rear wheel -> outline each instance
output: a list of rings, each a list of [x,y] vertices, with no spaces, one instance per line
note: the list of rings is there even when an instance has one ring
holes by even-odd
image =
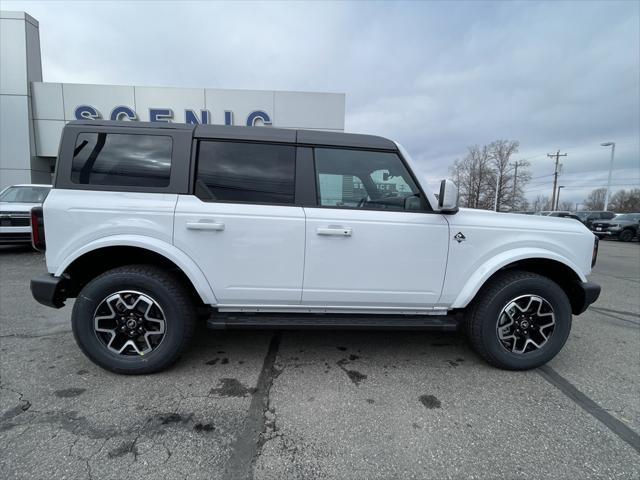
[[[467,313],[467,332],[474,350],[489,363],[500,368],[512,370],[522,370],[534,368],[544,364],[553,358],[565,344],[571,328],[571,308],[569,300],[561,287],[548,278],[533,273],[522,271],[508,271],[498,275],[480,291]]]
[[[628,242],[632,240],[634,236],[634,235],[633,231],[629,229],[624,229],[619,235],[619,240],[624,242]]]
[[[169,366],[176,361],[192,337],[196,315],[193,301],[183,284],[171,274],[160,268],[148,265],[132,265],[118,268],[105,272],[88,283],[79,294],[72,311],[72,325],[75,338],[81,349],[93,362],[106,369],[123,374],[143,374],[157,372]]]

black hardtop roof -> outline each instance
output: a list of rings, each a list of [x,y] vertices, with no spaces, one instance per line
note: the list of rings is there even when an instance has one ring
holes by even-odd
[[[68,122],[68,125],[74,126],[75,125],[82,125],[125,128],[154,128],[175,129],[180,130],[193,131],[194,125],[178,123],[158,122],[131,121],[103,120],[73,120]]]
[[[138,128],[171,129],[185,131],[192,131],[194,137],[199,138],[258,141],[282,143],[295,143],[305,145],[316,145],[386,150],[397,150],[396,144],[392,141],[380,136],[313,130],[287,129],[268,127],[229,126],[219,125],[195,125],[178,123],[98,120],[75,120],[69,122],[69,125],[83,125],[125,128]]]

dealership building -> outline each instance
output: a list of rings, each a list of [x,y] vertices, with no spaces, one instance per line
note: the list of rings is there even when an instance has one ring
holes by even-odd
[[[0,11],[0,189],[15,183],[50,183],[56,160],[61,132],[65,122],[76,119],[108,119],[126,121],[142,121],[237,125],[343,131],[345,120],[345,95],[337,93],[310,93],[306,92],[165,87],[60,83],[43,82],[38,21],[23,12]]]

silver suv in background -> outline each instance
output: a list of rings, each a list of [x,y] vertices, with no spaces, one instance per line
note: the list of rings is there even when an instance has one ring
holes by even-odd
[[[30,221],[31,209],[36,206],[42,205],[48,194],[52,185],[32,184],[20,184],[7,187],[0,194],[0,244],[12,244],[31,243],[31,223]]]

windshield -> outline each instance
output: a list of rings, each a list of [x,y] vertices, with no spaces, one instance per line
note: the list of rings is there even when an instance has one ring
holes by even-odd
[[[0,194],[0,202],[21,203],[43,203],[51,187],[12,186],[8,188]]]
[[[619,221],[636,221],[640,220],[640,214],[620,214],[622,215],[618,215],[612,220]]]

